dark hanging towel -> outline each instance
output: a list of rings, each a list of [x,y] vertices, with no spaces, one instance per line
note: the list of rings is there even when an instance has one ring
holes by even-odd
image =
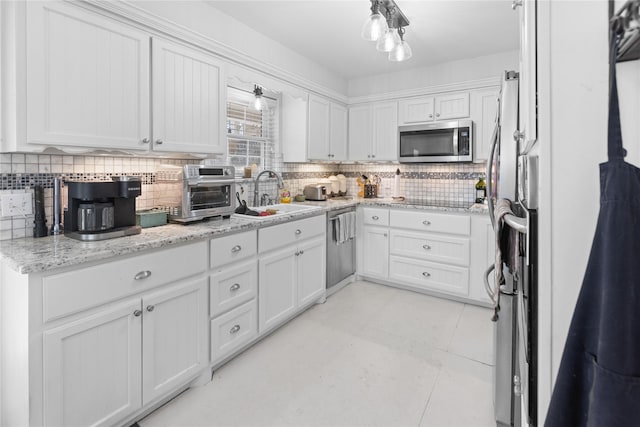
[[[640,169],[624,161],[625,151],[622,145],[615,66],[617,49],[617,35],[612,33],[610,49],[610,74],[608,140],[608,161],[600,165],[600,209],[596,231],[585,276],[571,323],[545,424],[549,427],[586,426],[640,426]]]

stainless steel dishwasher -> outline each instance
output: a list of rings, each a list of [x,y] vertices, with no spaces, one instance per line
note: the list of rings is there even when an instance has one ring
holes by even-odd
[[[326,281],[328,291],[333,287],[339,284],[355,273],[356,249],[356,242],[355,238],[342,243],[338,243],[338,239],[336,235],[334,222],[336,222],[339,215],[349,212],[355,212],[356,207],[345,208],[329,212],[327,216],[327,234]]]

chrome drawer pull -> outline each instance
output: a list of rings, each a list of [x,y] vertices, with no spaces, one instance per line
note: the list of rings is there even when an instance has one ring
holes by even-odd
[[[428,226],[429,224],[430,226],[431,222],[427,220],[426,220],[422,222],[423,224]]]
[[[297,250],[295,253],[295,256],[299,256],[300,254],[299,250],[298,252]]]
[[[242,250],[240,249],[242,249],[240,245],[238,245],[234,246],[231,250],[232,253],[236,253],[238,252]]]
[[[423,272],[422,274],[423,276],[428,278],[429,276],[430,278],[431,274],[427,272]]]
[[[135,310],[134,313],[133,313],[135,317],[140,317],[142,315],[142,311],[140,310]]]
[[[299,252],[301,256],[303,253],[304,255],[304,251],[302,250]]]
[[[236,283],[235,283],[228,289],[231,291],[235,291],[239,289],[240,289],[240,284]]]
[[[241,328],[240,325],[236,324],[229,330],[230,334],[234,334],[240,331]]]
[[[149,138],[144,138],[140,141],[144,144],[148,144],[150,142]]]
[[[147,270],[137,273],[134,277],[134,280],[142,280],[147,278],[151,276],[151,271]]]
[[[152,312],[153,311],[155,307],[152,305],[148,305],[146,308],[146,309],[148,312]]]
[[[423,244],[423,248],[426,250],[430,250],[431,248],[431,246],[425,244],[424,246]]]
[[[375,215],[371,217],[372,219],[377,221],[379,218],[379,217]]]
[[[299,235],[303,232],[299,229],[296,229],[295,232],[296,235]]]
[[[154,142],[159,145],[163,144],[163,140],[162,139],[158,139]]]

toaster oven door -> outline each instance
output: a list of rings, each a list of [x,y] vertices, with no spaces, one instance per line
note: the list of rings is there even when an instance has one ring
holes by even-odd
[[[191,218],[203,218],[221,215],[230,215],[233,210],[233,194],[235,186],[234,181],[226,181],[189,183],[187,186],[187,191],[184,192],[183,200],[184,212]]]

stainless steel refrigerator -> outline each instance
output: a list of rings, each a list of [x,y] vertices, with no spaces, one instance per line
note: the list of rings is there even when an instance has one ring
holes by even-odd
[[[490,276],[496,265],[489,266],[485,275],[485,284],[489,295],[499,308],[496,312],[494,332],[495,354],[494,389],[494,407],[497,426],[537,425],[537,233],[538,165],[535,141],[524,141],[518,131],[518,73],[509,70],[503,76],[497,117],[487,164],[487,185],[489,212],[495,230],[497,226],[494,216],[494,206],[498,199],[510,200],[513,213],[503,216],[503,225],[519,233],[517,257],[510,267],[503,263],[502,267],[504,279],[500,284],[490,283],[497,278]]]

